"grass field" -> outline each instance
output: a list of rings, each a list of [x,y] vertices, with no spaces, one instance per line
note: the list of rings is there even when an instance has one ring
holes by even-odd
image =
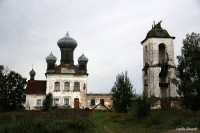
[[[171,130],[176,130],[177,126],[179,128],[183,127],[186,128],[188,127],[193,128],[200,127],[200,112],[195,113],[189,110],[154,110],[151,112],[151,116],[146,119],[141,119],[136,117],[136,115],[118,116],[106,120],[106,112],[101,112],[96,111],[94,117],[94,122],[106,131],[112,133],[148,133],[165,132]]]
[[[106,119],[106,112],[102,111],[95,111],[94,115],[94,119],[92,119],[92,113],[84,110],[80,110],[70,109],[71,110],[63,109],[56,109],[49,112],[35,111],[28,111],[6,112],[0,112],[0,133],[58,133],[56,132],[63,133],[156,133],[165,132],[170,130],[174,130],[178,127],[185,127],[196,128],[194,127],[200,128],[200,112],[195,113],[189,110],[152,110],[151,116],[145,119],[138,118],[135,114],[109,117],[109,119]]]

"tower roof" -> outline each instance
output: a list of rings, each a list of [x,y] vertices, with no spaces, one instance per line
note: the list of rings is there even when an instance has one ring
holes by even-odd
[[[71,37],[70,36],[68,32],[67,33],[65,36],[58,40],[57,44],[59,47],[60,48],[71,48],[75,49],[77,46],[77,41]]]
[[[166,30],[161,27],[161,22],[163,21],[158,22],[156,25],[155,22],[152,26],[152,29],[147,33],[146,37],[141,43],[145,42],[148,38],[170,38],[175,39],[175,37],[168,35],[170,34],[166,31],[168,30]]]
[[[78,62],[82,62],[80,61],[84,62],[88,62],[88,58],[84,55],[84,53],[78,58]]]
[[[51,63],[55,63],[57,59],[52,53],[52,51],[49,55],[49,56],[46,57],[46,62],[48,63],[53,62]]]

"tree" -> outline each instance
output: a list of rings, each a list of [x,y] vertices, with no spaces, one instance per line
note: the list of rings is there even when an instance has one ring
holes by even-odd
[[[126,74],[121,73],[123,74],[118,74],[116,78],[116,82],[115,82],[113,87],[112,87],[111,91],[113,99],[113,105],[115,109],[119,112],[128,112],[128,108],[130,107],[131,103],[131,99],[133,96],[133,87],[127,75],[127,72],[124,73]]]
[[[4,66],[0,65],[0,106],[5,110],[12,110],[19,109],[23,107],[23,103],[25,102],[25,93],[24,95],[25,88],[24,88],[26,84],[26,78],[23,78],[20,74],[15,72],[16,71],[11,71],[4,69]]]
[[[183,46],[181,50],[181,56],[177,56],[178,62],[177,72],[178,82],[178,93],[182,98],[183,96],[183,102],[186,107],[194,110],[200,109],[200,34],[196,33],[192,32],[194,33],[188,34],[186,35],[186,39],[183,40]]]
[[[53,97],[51,93],[50,93],[46,95],[46,97],[43,102],[44,111],[49,111],[50,108],[51,110],[53,99]]]
[[[138,117],[142,117],[145,118],[149,116],[150,116],[151,106],[153,106],[157,100],[155,96],[153,95],[148,96],[148,92],[146,88],[143,90],[143,91],[142,95],[139,95],[136,99],[137,104],[138,102],[138,108],[136,109],[136,113]]]

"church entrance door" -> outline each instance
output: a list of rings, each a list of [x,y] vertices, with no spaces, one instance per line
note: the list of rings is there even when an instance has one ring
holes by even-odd
[[[74,98],[74,108],[79,108],[79,98]]]

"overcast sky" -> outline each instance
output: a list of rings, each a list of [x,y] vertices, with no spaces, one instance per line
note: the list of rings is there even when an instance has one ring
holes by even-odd
[[[187,33],[195,32],[200,33],[200,0],[112,0],[0,0],[0,64],[6,66],[19,73],[23,76],[29,79],[29,72],[33,67],[36,72],[36,80],[45,80],[46,64],[45,58],[52,52],[57,58],[57,64],[60,64],[60,50],[56,42],[68,32],[78,43],[78,45],[74,52],[74,60],[76,65],[79,56],[83,53],[89,58],[88,67],[88,93],[109,93],[114,83],[117,74],[127,71],[131,81],[137,93],[142,93],[142,76],[143,58],[141,41],[145,38],[147,33],[151,28],[153,21],[157,22],[162,20],[162,27],[167,30],[170,35],[177,37],[174,41],[175,57],[181,53],[182,41]]]

